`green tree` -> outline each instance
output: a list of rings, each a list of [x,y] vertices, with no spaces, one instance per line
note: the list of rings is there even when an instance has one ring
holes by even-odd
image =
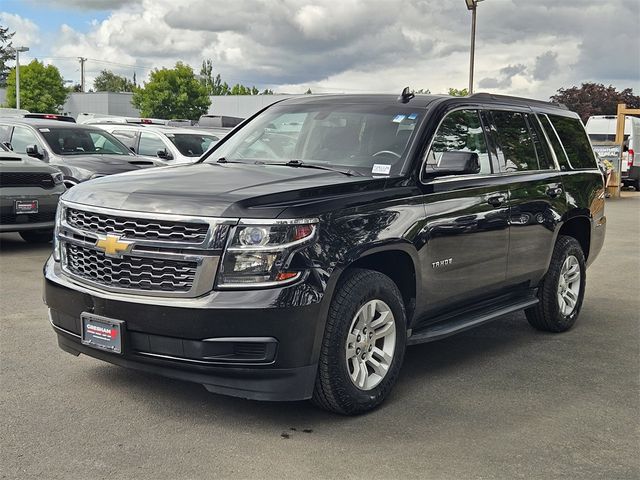
[[[141,115],[146,117],[167,118],[181,118],[195,120],[208,111],[210,103],[209,93],[204,85],[197,80],[191,67],[178,61],[174,69],[155,69],[150,75],[149,81],[141,88],[135,89],[132,99],[132,104],[141,111]]]
[[[63,79],[58,69],[52,65],[45,65],[35,59],[27,65],[20,65],[20,100],[21,108],[34,112],[45,113],[57,113],[64,103],[68,95],[68,90],[64,85]],[[10,108],[16,108],[16,69],[12,68],[7,81],[7,103]]]
[[[305,93],[306,94],[312,94],[312,91],[309,87]]]
[[[273,90],[269,89],[265,89],[259,94],[264,95],[272,95],[274,94]]]
[[[448,95],[453,96],[468,96],[468,89],[466,88],[461,89],[453,88],[449,88],[448,93]]]
[[[9,73],[9,68],[6,64],[7,61],[15,60],[15,50],[14,52],[11,39],[16,32],[9,33],[8,27],[0,26],[0,87],[5,87]]]
[[[239,84],[235,84],[231,89],[228,95],[258,95],[260,92],[255,86],[249,87]]]
[[[555,95],[549,97],[552,102],[566,105],[569,109],[578,113],[585,124],[589,117],[595,115],[615,115],[617,112],[617,103],[624,103],[630,108],[640,108],[640,96],[633,95],[633,91],[630,87],[619,92],[613,85],[606,86],[602,84],[590,83],[584,83],[579,87],[574,86],[568,89],[560,88]]]
[[[134,83],[125,77],[115,74],[109,70],[102,70],[98,76],[94,80],[94,90],[97,92],[103,91],[110,92],[132,92],[135,87]]]
[[[428,89],[421,89],[423,88],[416,90],[412,93],[419,94],[431,94],[431,91]]]

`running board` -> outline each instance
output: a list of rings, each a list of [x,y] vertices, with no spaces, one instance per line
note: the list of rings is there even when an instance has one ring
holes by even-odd
[[[489,322],[496,319],[501,316],[516,312],[536,305],[539,301],[537,297],[529,297],[527,299],[500,305],[493,308],[462,314],[453,318],[432,324],[412,334],[407,340],[407,344],[411,345],[429,342],[439,340],[455,334]]]

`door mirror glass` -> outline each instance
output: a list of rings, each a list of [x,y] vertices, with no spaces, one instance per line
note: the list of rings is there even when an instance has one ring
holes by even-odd
[[[173,159],[173,157],[170,153],[165,150],[167,149],[161,149],[156,152],[157,157],[158,157],[165,160],[169,160]]]
[[[39,158],[39,159],[44,157],[43,156],[39,151],[37,145],[33,144],[34,145],[30,145],[26,146],[25,151],[27,155],[32,157]]]

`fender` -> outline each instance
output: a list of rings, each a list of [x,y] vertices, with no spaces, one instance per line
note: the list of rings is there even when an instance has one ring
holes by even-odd
[[[355,247],[348,251],[338,264],[332,270],[328,279],[321,305],[321,313],[318,319],[314,345],[313,347],[312,358],[313,363],[317,363],[319,358],[320,350],[329,309],[335,290],[344,273],[351,267],[359,261],[376,254],[386,252],[402,252],[409,255],[416,273],[415,277],[416,303],[418,302],[418,297],[422,295],[420,268],[416,247],[407,239],[399,238],[394,238],[368,245],[364,249],[360,246]],[[410,318],[408,318],[408,326]]]

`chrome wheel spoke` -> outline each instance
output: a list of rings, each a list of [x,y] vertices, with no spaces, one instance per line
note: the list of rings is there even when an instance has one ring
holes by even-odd
[[[349,347],[347,347],[346,354],[347,359],[351,359],[355,357],[356,355],[356,348],[353,346]]]
[[[576,293],[569,289],[565,293],[565,294],[564,298],[569,307],[574,307],[577,302],[577,297]]]
[[[358,366],[358,373],[355,380],[356,385],[363,390],[369,375],[366,365],[365,361],[358,359],[356,362]]]
[[[387,336],[395,333],[395,322],[389,322],[381,328],[380,329],[375,331],[374,335],[376,339],[379,339],[387,337]]]
[[[392,356],[384,351],[376,347],[375,347],[372,352],[372,358],[374,354],[375,355],[385,363],[389,366],[392,360]]]
[[[379,361],[372,357],[371,357],[367,360],[367,364],[371,366],[374,372],[375,373],[381,377],[385,376],[388,370],[389,366],[389,364],[383,362],[379,362]]]
[[[375,317],[377,304],[375,303],[377,302],[371,302],[367,304],[365,309],[366,313],[366,324],[370,326],[371,323]]]
[[[378,318],[371,322],[369,326],[370,328],[375,330],[386,323],[390,313],[390,311],[384,311],[379,314]]]

